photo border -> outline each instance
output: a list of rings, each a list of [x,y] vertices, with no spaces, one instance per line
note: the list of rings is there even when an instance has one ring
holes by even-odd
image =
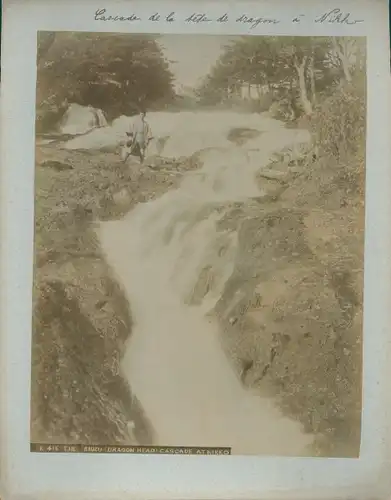
[[[73,0],[66,4],[40,0],[35,1],[9,0],[3,7],[1,111],[1,281],[1,403],[1,494],[4,499],[27,495],[31,498],[67,497],[116,499],[124,496],[162,499],[181,498],[347,498],[385,498],[391,491],[389,468],[391,414],[390,410],[391,350],[389,330],[391,322],[391,192],[390,109],[389,39],[387,3],[380,0],[339,2],[365,18],[365,24],[352,28],[328,26],[321,32],[313,24],[303,27],[266,28],[261,34],[367,36],[367,69],[368,81],[367,122],[366,212],[364,318],[364,401],[361,454],[360,459],[244,457],[198,457],[113,455],[33,454],[29,452],[29,429],[33,252],[33,232],[35,120],[36,34],[39,30],[124,31],[125,26],[103,27],[91,18],[98,4],[85,0],[78,8]],[[295,2],[294,9],[288,0],[272,3],[218,2],[201,4],[212,15],[222,11],[238,12],[264,9],[287,17],[300,6],[308,12],[330,7],[329,2]],[[161,9],[192,13],[195,8],[191,2],[136,2],[131,4],[134,11],[149,12]],[[249,34],[248,30],[236,31],[239,27],[204,26],[181,26],[157,30],[164,33],[193,33]],[[113,1],[109,4],[118,11],[129,9],[129,4]],[[138,32],[152,32],[149,23],[138,27]]]

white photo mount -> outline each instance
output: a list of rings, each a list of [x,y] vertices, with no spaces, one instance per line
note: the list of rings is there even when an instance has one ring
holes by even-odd
[[[127,2],[107,1],[104,5],[93,1],[58,3],[43,1],[6,0],[3,7],[1,133],[1,364],[1,493],[3,500],[22,498],[85,498],[94,499],[145,498],[158,499],[300,499],[388,498],[391,493],[390,467],[391,451],[391,393],[389,384],[391,351],[390,333],[391,263],[391,214],[390,87],[388,5],[384,0],[342,1],[334,6],[322,1],[228,2]],[[32,298],[34,177],[34,139],[36,68],[36,40],[38,31],[72,31],[133,33],[322,36],[363,36],[367,38],[367,141],[364,330],[364,388],[361,454],[359,459],[252,457],[191,457],[115,454],[42,454],[30,452],[29,426]],[[204,14],[208,21],[199,18],[186,22],[194,14]],[[216,21],[224,15],[230,17],[226,22]],[[247,16],[247,22],[236,21],[243,15]],[[151,17],[160,12],[159,19]]]

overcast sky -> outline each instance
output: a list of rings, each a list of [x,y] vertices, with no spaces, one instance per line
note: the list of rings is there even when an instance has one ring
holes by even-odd
[[[176,79],[176,86],[184,85],[195,87],[201,78],[208,74],[211,68],[221,54],[223,46],[229,41],[229,37],[225,36],[201,35],[164,35],[160,38],[160,42],[163,47],[167,59],[175,62],[171,65],[171,69]]]

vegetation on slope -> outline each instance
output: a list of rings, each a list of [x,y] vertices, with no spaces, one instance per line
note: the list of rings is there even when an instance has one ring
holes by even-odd
[[[146,169],[136,172],[120,162],[117,155],[106,153],[69,152],[50,145],[36,147],[35,251],[34,308],[32,350],[32,440],[36,442],[99,444],[151,443],[153,432],[136,399],[121,375],[120,365],[126,342],[131,334],[132,320],[128,302],[105,260],[101,252],[96,234],[96,221],[114,219],[122,216],[136,204],[159,196],[175,185],[186,168],[194,168],[196,164],[172,162],[156,170]]]

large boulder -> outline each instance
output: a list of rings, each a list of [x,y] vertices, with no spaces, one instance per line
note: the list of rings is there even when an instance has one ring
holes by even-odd
[[[126,135],[116,130],[109,126],[106,126],[101,128],[92,130],[83,135],[73,138],[65,143],[64,148],[72,150],[101,150],[113,152],[117,149],[121,142],[125,141]]]

